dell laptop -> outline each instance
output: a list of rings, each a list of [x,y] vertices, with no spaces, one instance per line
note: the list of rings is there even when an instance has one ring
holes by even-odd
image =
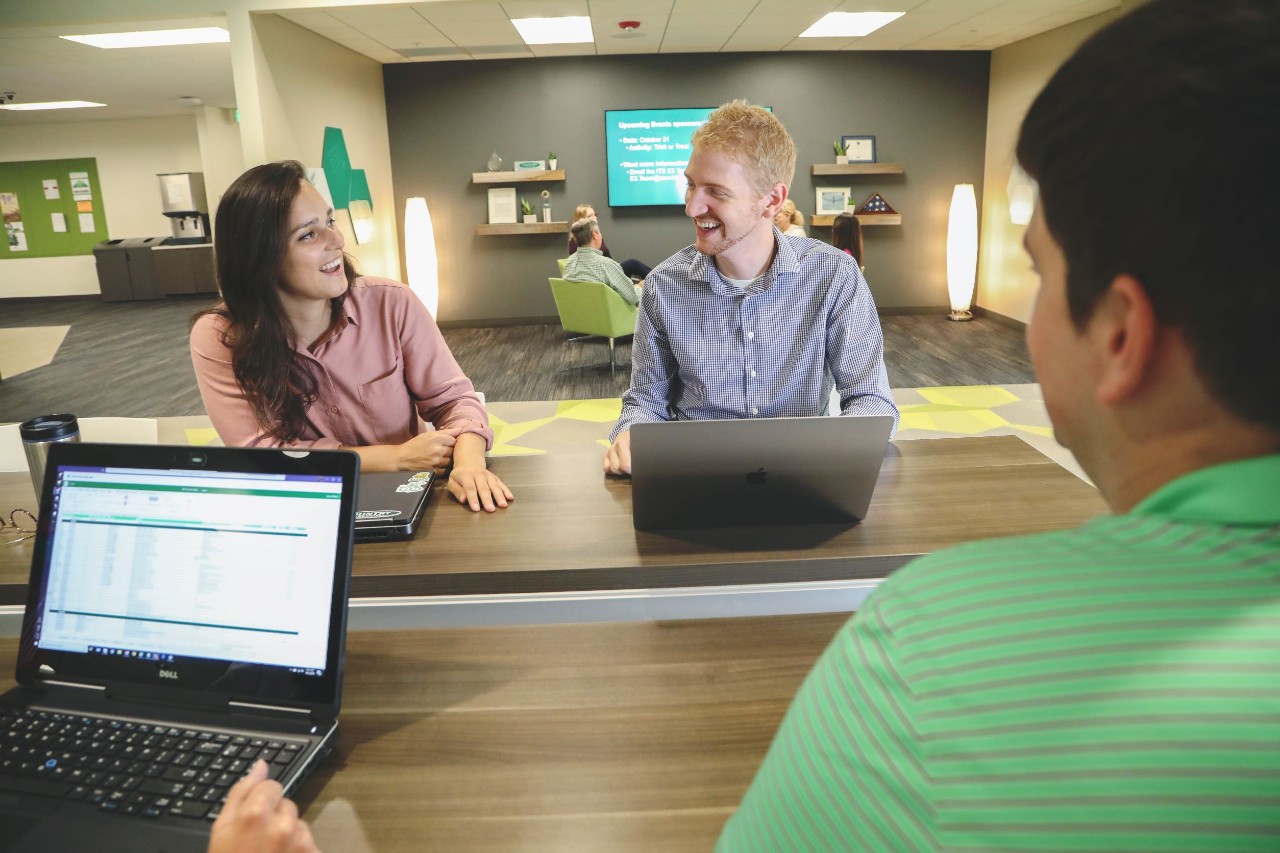
[[[637,529],[730,527],[787,524],[853,524],[865,518],[893,426],[891,415],[727,420],[672,421],[634,424],[631,429],[633,521]]]
[[[355,542],[407,540],[414,537],[436,477],[432,471],[415,472],[385,472],[363,473],[360,479],[359,498],[355,521]]]
[[[337,736],[359,463],[355,453],[68,443],[50,447],[17,664],[17,687],[0,697],[0,851],[204,851],[227,789],[260,758],[268,763],[271,775],[291,794],[334,745]]]

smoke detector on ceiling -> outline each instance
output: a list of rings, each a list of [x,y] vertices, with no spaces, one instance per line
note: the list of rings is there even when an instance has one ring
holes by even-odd
[[[613,34],[612,38],[623,39],[643,38],[646,34],[639,31],[640,21],[628,20],[617,22],[621,32]]]
[[[179,96],[177,100],[181,105],[193,107],[202,105],[203,102],[201,98],[194,96],[186,95],[184,96]]]

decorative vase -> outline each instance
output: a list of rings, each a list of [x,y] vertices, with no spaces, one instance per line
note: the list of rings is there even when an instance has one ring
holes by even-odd
[[[537,221],[537,214],[523,214],[523,222],[526,224],[535,224]]]
[[[836,165],[844,165],[848,163],[848,159],[847,155],[836,155]]]
[[[486,164],[488,171],[497,171],[501,166],[502,160],[496,151],[491,154],[491,155]]]
[[[542,221],[545,223],[549,223],[552,221],[551,216],[552,212],[549,204],[544,204],[542,207]]]
[[[557,165],[558,159],[553,158],[548,161],[549,170],[553,170],[553,171],[557,169]]]

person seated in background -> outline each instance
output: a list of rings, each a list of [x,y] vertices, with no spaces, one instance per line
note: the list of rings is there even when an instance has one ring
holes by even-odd
[[[562,278],[571,281],[602,282],[619,294],[630,305],[637,305],[639,301],[637,286],[616,261],[603,255],[600,248],[604,241],[595,219],[587,218],[575,221],[571,228],[571,233],[578,244],[578,250],[567,261]]]
[[[607,474],[631,473],[630,428],[633,423],[674,420],[820,416],[827,413],[834,386],[844,415],[889,414],[898,422],[883,360],[883,336],[871,294],[853,258],[820,241],[805,237],[780,238],[773,221],[786,198],[795,167],[796,149],[785,128],[771,112],[740,100],[718,108],[694,134],[688,167],[685,212],[695,227],[695,244],[666,260],[649,275],[642,293],[633,342],[632,380],[602,465]]]
[[[485,409],[448,347],[432,317],[410,289],[392,280],[359,276],[345,250],[330,207],[295,160],[252,167],[230,185],[218,205],[214,243],[215,265],[222,302],[195,316],[189,340],[192,360],[203,404],[220,438],[229,446],[351,449],[360,455],[362,471],[427,470],[449,474],[448,492],[473,510],[504,508],[514,496],[486,466],[485,452],[494,440]],[[419,416],[436,427],[422,431]]]
[[[643,281],[651,270],[649,266],[636,259],[628,259],[620,262],[624,271],[633,281]],[[590,204],[579,204],[575,209],[573,221],[576,222],[583,219],[593,219],[598,221],[597,213]],[[570,257],[576,252],[580,244],[571,232],[568,242],[567,252]],[[612,255],[606,244],[602,242],[599,248],[604,257],[612,259]]]
[[[850,255],[863,268],[863,243],[860,222],[855,214],[850,211],[843,211],[835,216],[832,227],[832,246]]]
[[[805,237],[806,233],[804,227],[804,217],[798,210],[793,200],[788,198],[783,203],[774,218],[774,224],[783,235]]]
[[[1280,307],[1273,239],[1280,227],[1280,159],[1280,5],[1273,0],[1150,0],[1089,38],[1049,81],[1023,120],[1016,159],[1039,186],[1039,203],[1023,241],[1040,280],[1026,339],[1058,441],[1071,450],[1114,511],[1076,529],[964,545],[925,556],[892,574],[838,633],[802,685],[741,805],[724,829],[717,850],[1245,851],[1276,849],[1280,833],[1280,583],[1280,396],[1273,394],[1280,361],[1272,327]],[[1210,198],[1231,186],[1231,215],[1200,217],[1189,240],[1183,198]],[[1211,158],[1212,169],[1186,168]]]

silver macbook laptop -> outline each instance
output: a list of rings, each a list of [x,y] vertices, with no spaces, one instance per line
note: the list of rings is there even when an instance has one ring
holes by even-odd
[[[865,518],[894,422],[891,416],[824,416],[808,418],[678,421],[635,424],[631,429],[633,519],[636,529],[692,528],[788,524],[855,523]]]
[[[359,461],[354,453],[56,443],[50,448],[16,671],[19,686],[0,697],[0,851],[203,851],[227,788],[258,759],[267,761],[272,775],[291,793],[332,748],[337,736]]]

